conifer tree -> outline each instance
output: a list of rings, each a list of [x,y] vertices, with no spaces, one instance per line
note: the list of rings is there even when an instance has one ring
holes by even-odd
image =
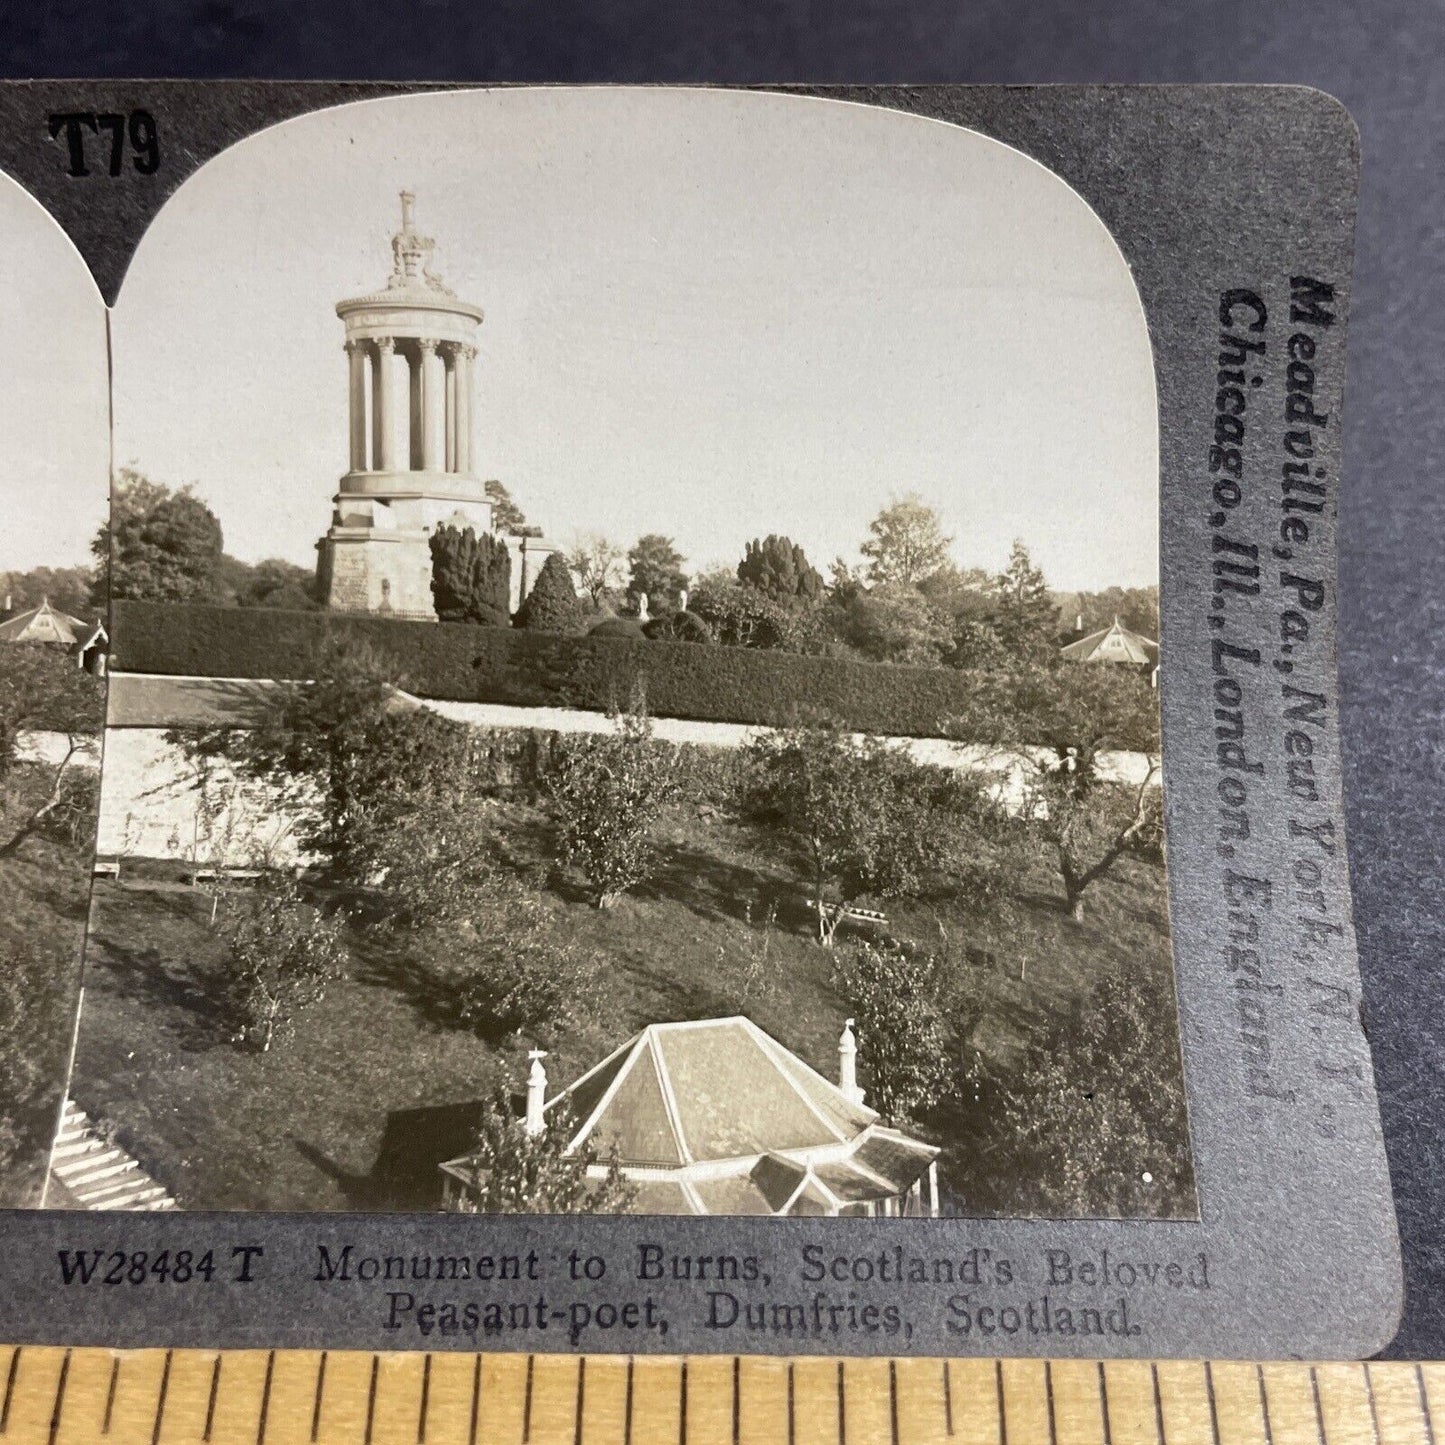
[[[523,601],[516,616],[516,625],[526,629],[558,633],[569,633],[577,630],[580,614],[579,603],[569,569],[560,553],[552,553],[546,559],[529,594]]]
[[[470,527],[463,529],[443,525],[433,532],[430,541],[433,568],[431,586],[436,613],[442,621],[470,622],[493,626],[510,625],[510,555],[505,542],[489,533],[478,534]]]
[[[1059,612],[1048,590],[1042,571],[1035,567],[1023,542],[1015,540],[1008,566],[995,582],[997,611],[993,625],[1006,649],[1017,659],[1050,664],[1058,657]]]
[[[747,544],[744,557],[738,564],[737,573],[739,581],[782,603],[814,603],[823,596],[823,577],[808,561],[802,547],[785,536],[770,534],[764,541],[755,539]]]

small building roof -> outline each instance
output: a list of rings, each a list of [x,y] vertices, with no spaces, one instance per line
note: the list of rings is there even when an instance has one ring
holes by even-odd
[[[571,1146],[588,1139],[604,1157],[615,1147],[622,1165],[675,1168],[701,1162],[746,1158],[847,1143],[866,1131],[879,1117],[792,1054],[744,1016],[649,1025],[548,1103],[549,1111],[567,1099],[577,1122]]]
[[[1083,637],[1064,646],[1060,655],[1066,660],[1081,662],[1099,662],[1154,667],[1159,661],[1159,644],[1153,640],[1124,628],[1116,616],[1111,626]]]
[[[78,645],[93,638],[96,625],[62,612],[52,607],[45,598],[39,606],[17,614],[0,624],[0,642],[40,642],[60,644],[69,646]]]

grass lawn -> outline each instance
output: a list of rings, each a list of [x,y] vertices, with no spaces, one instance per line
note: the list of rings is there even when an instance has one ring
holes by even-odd
[[[461,1151],[472,1112],[514,1061],[437,1014],[426,990],[357,926],[349,975],[299,1019],[295,1033],[264,1056],[234,1047],[214,1003],[213,970],[224,955],[209,925],[210,897],[182,886],[149,882],[134,868],[124,881],[99,884],[73,1095],[92,1116],[102,1119],[185,1208],[322,1210],[436,1207],[436,1159]],[[829,985],[831,955],[813,941],[801,890],[733,825],[682,806],[671,808],[661,831],[662,865],[654,880],[602,912],[563,879],[546,898],[581,947],[605,965],[605,1003],[593,1019],[557,1043],[546,1064],[556,1090],[648,1022],[744,1013],[830,1078],[836,1076],[836,1044],[845,1010]],[[986,1065],[1004,1072],[1041,1021],[1078,1010],[1097,978],[1125,969],[1172,981],[1163,868],[1128,857],[1091,892],[1083,923],[1066,918],[1057,886],[1044,870],[1019,881],[1018,917],[1004,929],[969,922],[946,904],[890,906],[893,933],[937,946],[945,933],[957,962],[958,987],[972,990],[982,1009],[973,1041]],[[998,1211],[976,1165],[980,1151],[993,1149],[986,1093],[975,1110],[957,1106],[920,1126],[944,1147],[942,1171],[966,1213]],[[538,812],[508,804],[503,832],[519,865],[553,856],[550,826]],[[1158,1061],[1161,1078],[1178,1072],[1176,1055]]]

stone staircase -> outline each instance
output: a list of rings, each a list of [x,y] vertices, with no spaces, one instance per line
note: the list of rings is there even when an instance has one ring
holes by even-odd
[[[51,1154],[51,1173],[86,1210],[162,1211],[178,1209],[177,1201],[138,1166],[138,1162],[117,1146],[108,1144],[100,1137],[86,1113],[67,1097],[62,1114],[61,1126]]]

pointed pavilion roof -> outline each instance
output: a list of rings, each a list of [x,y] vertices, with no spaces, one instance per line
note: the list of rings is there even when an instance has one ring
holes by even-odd
[[[1090,634],[1064,646],[1061,652],[1063,658],[1070,661],[1115,663],[1142,666],[1155,666],[1159,659],[1159,644],[1153,640],[1124,628],[1116,615],[1111,626]]]
[[[857,1103],[742,1015],[728,1018],[649,1025],[546,1104],[549,1111],[568,1099],[577,1121],[571,1145],[588,1139],[605,1155],[615,1146],[623,1164],[665,1168],[836,1145],[855,1139],[878,1120],[876,1112]]]
[[[40,642],[67,645],[76,645],[94,637],[95,625],[53,608],[46,597],[39,606],[19,613],[0,624],[0,642]]]

